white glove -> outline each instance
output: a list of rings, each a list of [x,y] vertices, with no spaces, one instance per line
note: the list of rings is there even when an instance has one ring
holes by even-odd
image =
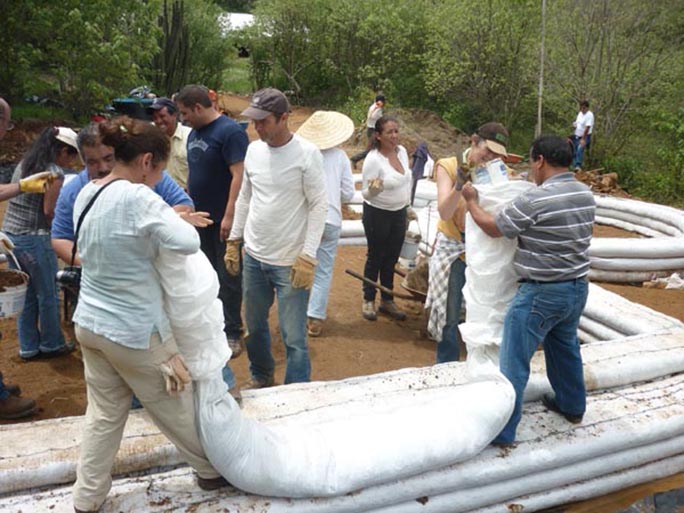
[[[166,388],[167,393],[172,396],[176,395],[184,390],[186,385],[191,382],[191,377],[183,358],[180,354],[176,354],[168,360],[160,365],[161,370],[165,380]]]

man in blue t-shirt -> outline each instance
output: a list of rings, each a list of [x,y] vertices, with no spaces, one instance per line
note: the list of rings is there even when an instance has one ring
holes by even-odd
[[[102,144],[99,139],[98,124],[91,123],[79,131],[77,142],[80,154],[87,168],[66,182],[60,191],[51,228],[52,245],[55,252],[67,265],[71,265],[72,250],[74,241],[74,234],[73,209],[76,198],[83,187],[91,180],[104,177],[110,173],[115,163],[113,148]],[[161,181],[156,184],[153,190],[178,212],[194,210],[193,202],[165,171]],[[81,265],[77,254],[73,265]]]
[[[235,359],[242,351],[241,336],[242,332],[241,307],[242,295],[241,272],[234,276],[228,274],[224,266],[225,242],[232,227],[236,200],[242,183],[243,163],[249,141],[246,132],[233,120],[221,114],[214,108],[207,88],[195,84],[183,87],[175,98],[184,122],[193,128],[188,138],[187,155],[189,168],[188,191],[198,211],[208,211],[214,224],[205,228],[198,228],[202,250],[210,261],[218,275],[220,286],[219,296],[223,304],[226,336]]]

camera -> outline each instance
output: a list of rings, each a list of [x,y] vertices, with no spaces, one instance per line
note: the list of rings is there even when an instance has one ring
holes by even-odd
[[[80,288],[81,274],[81,267],[75,266],[69,266],[57,272],[56,277],[57,284],[61,287],[77,294]]]

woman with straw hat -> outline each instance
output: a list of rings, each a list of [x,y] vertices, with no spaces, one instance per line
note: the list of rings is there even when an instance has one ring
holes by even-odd
[[[350,162],[345,152],[336,147],[350,138],[354,130],[354,123],[349,117],[341,113],[332,111],[317,111],[298,129],[297,134],[312,142],[321,150],[324,161],[325,176],[329,207],[325,227],[316,257],[318,262],[307,310],[307,331],[309,336],[317,337],[321,334],[322,324],[325,319],[329,292],[332,279],[332,272],[342,225],[341,203],[346,203],[353,198],[354,188]]]

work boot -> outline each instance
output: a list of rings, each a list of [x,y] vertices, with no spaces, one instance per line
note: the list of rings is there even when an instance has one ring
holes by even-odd
[[[225,478],[221,476],[214,478],[203,478],[196,474],[197,483],[199,487],[203,490],[208,491],[216,490],[231,485]]]
[[[258,389],[271,387],[275,385],[273,376],[270,376],[266,378],[260,378],[252,377],[248,383],[242,388],[246,389]]]
[[[396,320],[402,321],[406,319],[406,313],[399,309],[395,302],[391,300],[382,300],[379,309],[379,311],[388,315]]]
[[[317,337],[321,335],[322,329],[322,320],[320,319],[309,317],[307,320],[307,332],[309,336],[313,337]]]
[[[242,353],[244,348],[242,342],[241,338],[227,338],[228,345],[232,352],[231,356],[231,360],[239,357]]]
[[[583,415],[575,415],[566,413],[560,410],[559,406],[556,402],[555,397],[549,394],[544,394],[542,397],[542,402],[545,407],[550,410],[561,415],[572,424],[577,424],[582,423]]]
[[[362,314],[365,319],[371,321],[375,321],[377,318],[377,313],[376,313],[374,301],[370,301],[364,300],[362,308]]]
[[[36,412],[37,406],[34,400],[29,398],[21,398],[14,395],[9,395],[8,397],[0,401],[0,419],[7,420],[17,419],[29,416]]]

